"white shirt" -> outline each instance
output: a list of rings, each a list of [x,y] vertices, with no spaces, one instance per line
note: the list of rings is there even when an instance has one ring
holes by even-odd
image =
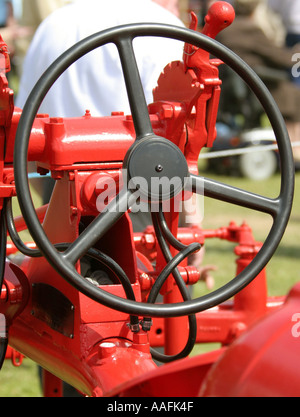
[[[268,4],[271,9],[280,14],[287,32],[296,34],[300,34],[300,0],[268,0]]]
[[[129,23],[153,22],[170,24],[183,27],[183,23],[174,15],[162,7],[149,0],[78,0],[74,3],[57,10],[44,20],[37,31],[25,59],[16,105],[22,108],[30,92],[41,75],[57,57],[74,44],[88,36],[107,28]],[[54,117],[79,117],[84,115],[86,110],[90,110],[93,117],[110,115],[112,111],[124,111],[126,115],[130,113],[129,106],[118,53],[114,45],[108,45],[91,52],[69,68],[59,79],[50,90],[40,108],[39,112],[48,114]],[[139,38],[134,41],[134,47],[147,102],[152,102],[152,90],[155,86],[159,75],[163,69],[169,62],[182,59],[183,43],[178,41],[161,38]]]

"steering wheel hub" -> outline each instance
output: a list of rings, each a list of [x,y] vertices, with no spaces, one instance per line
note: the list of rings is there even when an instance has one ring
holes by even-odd
[[[163,137],[155,136],[150,136],[137,141],[129,151],[124,163],[124,167],[127,171],[128,177],[128,188],[132,190],[138,190],[140,196],[143,201],[159,202],[173,198],[182,191],[189,176],[188,166],[184,156],[177,146]]]

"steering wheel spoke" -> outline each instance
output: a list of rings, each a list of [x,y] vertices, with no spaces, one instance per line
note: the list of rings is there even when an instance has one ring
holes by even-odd
[[[129,101],[136,133],[136,138],[137,140],[153,134],[152,125],[150,121],[149,113],[141,80],[132,43],[132,39],[127,36],[115,42],[118,49],[125,81]]]
[[[279,211],[280,205],[280,198],[274,199],[269,198],[238,188],[210,179],[191,174],[190,178],[189,187],[195,192],[200,189],[203,189],[204,195],[218,200],[240,206],[269,214],[274,217],[276,217]]]
[[[114,199],[107,205],[106,210],[99,214],[92,222],[67,249],[62,255],[69,263],[75,264],[90,248],[94,246],[99,239],[104,236],[107,231],[126,213],[131,204],[130,201],[131,192],[127,190],[122,190],[116,198]]]

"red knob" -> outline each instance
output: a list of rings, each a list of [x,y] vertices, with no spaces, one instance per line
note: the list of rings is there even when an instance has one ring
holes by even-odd
[[[223,1],[217,1],[209,8],[208,13],[205,19],[205,25],[203,29],[202,33],[212,38],[215,38],[219,32],[231,25],[235,18],[235,11],[231,4],[227,2]]]

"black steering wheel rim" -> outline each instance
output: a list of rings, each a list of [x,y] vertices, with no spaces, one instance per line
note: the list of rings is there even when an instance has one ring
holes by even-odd
[[[136,24],[122,26],[97,33],[83,40],[67,51],[50,66],[37,83],[25,104],[16,135],[14,160],[15,182],[19,204],[25,221],[33,239],[47,260],[61,275],[65,279],[79,291],[96,301],[106,306],[128,314],[153,317],[178,317],[196,313],[207,309],[226,301],[249,284],[266,265],[275,251],[283,235],[288,222],[292,206],[294,186],[294,176],[293,157],[288,133],[281,114],[269,91],[253,70],[233,52],[216,41],[206,36],[191,30],[168,25],[154,24]],[[82,278],[70,262],[66,262],[64,254],[57,251],[48,239],[37,217],[31,196],[27,177],[27,158],[30,134],[36,114],[41,103],[54,82],[69,66],[83,56],[95,49],[108,43],[120,44],[123,40],[132,42],[136,37],[154,36],[170,38],[194,45],[205,50],[217,57],[234,70],[251,88],[261,103],[269,119],[275,134],[279,151],[281,167],[281,188],[279,196],[273,200],[269,199],[270,207],[265,210],[273,217],[273,225],[260,251],[250,265],[234,279],[220,288],[206,295],[193,300],[175,304],[159,305],[139,303],[112,295],[94,286]],[[211,181],[204,181],[204,194],[215,198],[219,197],[209,185]],[[143,125],[143,121],[139,120],[134,125],[141,131],[147,131],[148,127]],[[119,199],[121,203],[124,198],[121,192]],[[192,183],[194,186],[197,179],[192,177]],[[133,114],[137,109],[131,108]],[[231,202],[229,196],[225,201]]]

